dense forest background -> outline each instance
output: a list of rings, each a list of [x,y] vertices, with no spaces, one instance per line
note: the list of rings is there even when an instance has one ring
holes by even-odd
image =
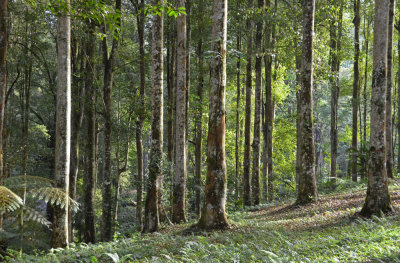
[[[205,215],[212,198],[219,199],[214,217],[226,221],[225,208],[229,214],[247,207],[255,208],[289,199],[301,205],[317,201],[318,195],[368,185],[369,193],[374,191],[375,176],[380,173],[376,165],[382,165],[379,182],[387,183],[387,177],[395,178],[400,170],[400,59],[400,24],[395,1],[345,0],[285,0],[231,1],[207,0],[148,1],[142,0],[86,1],[2,0],[0,6],[0,31],[4,33],[2,74],[6,76],[2,96],[3,101],[1,195],[3,235],[2,245],[29,252],[67,245],[64,241],[56,242],[56,219],[67,206],[68,242],[96,243],[142,231],[151,232],[159,230],[158,222],[164,226],[196,220],[202,215],[199,228],[231,228],[228,223],[209,224]],[[63,178],[55,175],[59,170],[57,138],[62,110],[57,104],[62,100],[61,89],[60,58],[70,48],[70,97],[70,136],[66,139],[70,144],[68,189]],[[383,159],[376,157],[376,142],[369,144],[382,123],[384,132],[380,140],[385,146]],[[386,57],[384,90],[378,74],[379,54],[375,54],[378,43]],[[368,216],[394,210],[389,204],[361,210]],[[62,26],[70,24],[70,46],[63,47]],[[213,154],[224,148],[224,164],[213,161]],[[217,135],[224,125],[224,145],[209,134]],[[379,24],[375,21],[378,11],[385,14]],[[385,31],[377,27],[383,23],[387,25]],[[383,189],[375,198],[386,196]],[[307,65],[311,65],[311,75],[307,74]],[[225,207],[220,215],[218,205]]]

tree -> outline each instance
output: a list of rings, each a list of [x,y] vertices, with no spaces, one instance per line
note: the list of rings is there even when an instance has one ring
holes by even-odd
[[[226,125],[225,95],[226,85],[226,52],[227,30],[227,20],[228,0],[213,0],[212,22],[211,49],[213,55],[210,64],[210,97],[207,149],[207,174],[205,190],[205,198],[202,213],[197,227],[204,229],[224,229],[229,227],[225,211],[227,182],[226,173],[225,139]]]
[[[331,75],[330,79],[331,89],[331,128],[330,132],[331,146],[331,176],[335,181],[336,175],[337,165],[338,143],[338,131],[337,127],[338,115],[338,103],[340,90],[339,83],[340,59],[339,57],[340,47],[342,6],[341,4],[339,11],[333,11],[333,17],[330,23],[330,57]],[[357,114],[358,107],[354,107]],[[357,116],[355,119],[356,126],[357,124]],[[357,125],[355,131],[357,137]]]
[[[247,37],[247,51],[246,78],[246,104],[245,109],[246,113],[245,120],[245,140],[244,161],[243,184],[243,203],[246,207],[251,205],[251,181],[250,177],[251,147],[251,115],[252,93],[252,50],[253,46],[252,41],[253,22],[249,15],[246,21]],[[250,10],[253,8],[253,0],[248,1],[248,6]]]
[[[186,37],[187,33],[186,28],[186,15],[180,13],[177,19],[177,77],[176,98],[175,103],[176,107],[175,134],[175,174],[173,182],[173,194],[172,221],[175,223],[186,222],[185,213],[185,197],[187,174],[186,127],[187,129],[186,120],[187,114],[186,110],[187,96],[187,81],[186,77],[187,69],[187,54],[186,47],[187,41]],[[178,0],[177,7],[185,7],[185,0]]]
[[[119,44],[118,29],[113,32],[113,40],[110,55],[107,43],[107,38],[103,37],[103,50],[104,76],[103,98],[104,104],[104,116],[105,120],[104,127],[104,151],[103,174],[103,192],[102,231],[102,241],[110,241],[112,238],[112,208],[111,185],[111,145],[112,123],[112,97],[114,66]],[[120,26],[121,0],[116,0],[116,4],[115,9],[117,14],[119,14],[117,21],[117,26]],[[104,35],[106,32],[106,26],[104,23],[103,27]]]
[[[70,175],[70,197],[75,200],[77,196],[77,190],[76,188],[79,171],[79,164],[80,150],[79,152],[80,135],[83,121],[84,105],[84,97],[85,95],[84,86],[79,76],[84,72],[85,64],[85,60],[82,56],[84,50],[85,45],[81,48],[79,44],[78,45],[78,40],[73,38],[72,53],[71,62],[72,60],[72,71],[73,75],[72,82],[72,107],[71,126],[71,152]],[[69,240],[73,241],[73,217],[72,212],[70,209],[68,217],[69,225]]]
[[[314,24],[315,0],[302,0],[303,16],[303,37],[302,42],[301,83],[301,88],[299,94],[299,122],[298,131],[300,140],[299,147],[299,153],[298,158],[300,158],[299,179],[297,199],[296,203],[301,205],[313,202],[317,199],[317,191],[314,164],[315,156],[315,152],[313,130],[313,104],[312,96],[313,80],[313,42]]]
[[[372,94],[371,95],[371,125],[370,148],[370,156],[368,176],[368,180],[367,195],[364,204],[360,213],[363,216],[380,215],[382,212],[385,213],[393,211],[389,193],[386,165],[386,148],[385,137],[386,133],[385,124],[385,108],[387,81],[387,57],[388,35],[389,9],[389,0],[375,0],[374,38]]]
[[[159,190],[158,181],[162,176],[163,131],[163,51],[163,13],[162,11],[158,14],[153,14],[152,23],[153,23],[152,32],[152,110],[151,133],[151,144],[149,166],[149,182],[147,188],[148,188],[145,206],[145,218],[143,232],[154,232],[159,230],[159,221],[158,200]],[[161,6],[164,1],[160,0],[161,1],[153,0],[153,6],[157,7],[158,2]]]
[[[0,3],[0,183],[3,179],[3,172],[4,168],[3,159],[3,138],[5,102],[6,93],[7,85],[7,73],[6,64],[7,52],[8,30],[8,15],[7,8],[8,0],[1,0]],[[2,220],[2,215],[0,215],[0,220]],[[2,226],[0,223],[0,229]]]
[[[260,152],[261,130],[261,119],[262,79],[262,51],[261,47],[262,41],[262,35],[263,23],[261,19],[258,19],[256,26],[256,38],[255,43],[257,52],[255,66],[256,76],[255,99],[254,126],[253,149],[253,165],[252,184],[251,182],[252,190],[252,199],[254,205],[260,205]],[[258,9],[262,9],[264,5],[264,0],[258,0]]]
[[[204,88],[204,59],[203,36],[202,36],[204,32],[202,24],[200,24],[199,29],[199,38],[197,47],[198,65],[198,81],[197,94],[199,101],[198,100],[197,112],[195,122],[195,187],[195,211],[197,215],[200,215],[201,197],[201,179],[202,157],[202,149],[203,123],[202,119],[203,113],[203,104],[202,106],[204,96],[203,92]],[[199,15],[204,18],[203,14],[204,10],[204,1],[202,0],[199,3]]]
[[[94,83],[95,79],[95,60],[96,62],[95,53],[96,41],[95,34],[95,25],[93,21],[87,20],[88,29],[85,46],[86,69],[85,80],[85,103],[86,131],[84,165],[84,173],[83,184],[84,188],[83,197],[83,207],[85,227],[84,228],[84,239],[86,243],[96,243],[94,199],[96,186],[96,172],[97,168],[96,161],[96,120],[95,109],[96,105],[95,100],[95,87]]]
[[[352,124],[352,143],[351,154],[352,158],[351,160],[352,176],[352,180],[356,182],[357,180],[357,155],[358,149],[357,145],[358,133],[357,127],[358,123],[358,113],[360,82],[359,64],[360,48],[359,29],[360,31],[360,0],[354,0],[354,12],[355,14],[354,23],[355,28],[354,35],[355,54],[354,59],[354,76],[353,87],[352,110],[352,117],[353,115]]]
[[[389,14],[388,23],[388,40],[387,63],[387,73],[386,108],[386,160],[387,176],[390,178],[394,178],[393,173],[394,160],[393,145],[393,132],[392,109],[392,100],[393,78],[393,46],[394,24],[394,18],[395,0],[390,0]]]
[[[264,156],[265,160],[264,165],[264,177],[268,180],[264,186],[265,192],[264,194],[266,198],[264,199],[271,201],[273,197],[274,188],[273,187],[274,176],[273,173],[273,139],[272,132],[273,134],[274,111],[274,103],[272,86],[273,80],[272,81],[273,76],[272,75],[273,53],[275,42],[275,27],[274,23],[270,22],[272,18],[272,15],[266,25],[266,45],[267,49],[264,57],[265,65],[265,112],[264,116],[265,120],[264,127]],[[271,14],[271,0],[267,0],[266,5]],[[276,11],[277,1],[275,1],[274,8],[274,12]]]
[[[55,186],[64,190],[65,200],[68,200],[69,188],[70,156],[71,115],[71,32],[69,11],[70,5],[69,0],[65,0],[63,11],[58,15],[57,26],[57,90],[56,131],[55,171]],[[66,202],[64,207],[58,206],[54,206],[54,218],[52,232],[51,246],[54,248],[68,246],[69,242],[68,237],[68,218],[69,202]]]
[[[137,106],[139,118],[137,119],[136,126],[136,139],[137,161],[137,200],[136,217],[139,230],[140,232],[142,229],[143,221],[142,223],[143,189],[144,172],[143,163],[143,141],[142,136],[145,118],[145,96],[146,78],[145,55],[145,51],[144,44],[145,40],[144,31],[145,22],[144,7],[144,0],[137,0],[134,2],[131,0],[135,7],[136,11],[139,40],[140,64],[140,78],[139,105]]]

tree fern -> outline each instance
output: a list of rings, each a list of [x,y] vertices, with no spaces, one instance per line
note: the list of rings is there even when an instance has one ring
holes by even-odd
[[[51,186],[53,185],[54,181],[43,177],[37,176],[26,176],[23,175],[19,176],[14,176],[4,179],[4,186],[5,186],[11,189],[18,189],[38,187]]]
[[[29,192],[32,196],[51,204],[61,206],[59,207],[64,208],[66,204],[66,195],[63,189],[52,187],[42,187],[37,189],[33,189]],[[79,208],[79,204],[68,196],[69,205],[72,210],[76,212]]]
[[[23,201],[21,197],[16,194],[8,188],[4,186],[0,186],[0,212],[4,212],[8,211],[9,212],[14,211],[20,207],[23,203]]]
[[[21,208],[21,212],[23,212],[24,217],[24,221],[33,221],[46,226],[47,227],[51,226],[51,222],[46,219],[46,217],[36,210],[31,208],[27,206],[22,206]]]

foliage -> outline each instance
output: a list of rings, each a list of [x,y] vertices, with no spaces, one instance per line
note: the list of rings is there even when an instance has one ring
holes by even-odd
[[[363,199],[363,191],[352,189],[345,193],[321,197],[317,204],[304,207],[294,207],[289,203],[277,203],[273,205],[261,206],[248,212],[236,212],[229,215],[230,220],[237,226],[233,229],[225,232],[201,233],[194,235],[183,234],[181,229],[188,228],[188,224],[179,226],[169,227],[160,234],[152,234],[146,235],[134,234],[130,239],[119,239],[109,243],[101,243],[96,245],[74,244],[68,249],[53,250],[48,254],[25,255],[15,258],[9,258],[9,262],[150,262],[278,262],[358,262],[371,261],[396,262],[400,260],[398,249],[400,237],[400,223],[398,215],[379,218],[375,217],[369,220],[351,218],[355,212],[360,209]],[[393,191],[393,198],[396,203],[400,201],[400,196]]]

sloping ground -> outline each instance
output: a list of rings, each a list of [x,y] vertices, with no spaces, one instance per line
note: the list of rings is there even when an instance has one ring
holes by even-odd
[[[129,239],[121,239],[113,242],[94,245],[79,245],[66,250],[60,250],[44,255],[25,255],[21,258],[10,260],[12,262],[400,262],[400,216],[395,214],[380,218],[365,220],[353,216],[360,209],[365,197],[365,190],[348,193],[321,197],[317,203],[303,207],[297,207],[290,204],[284,204],[254,208],[247,212],[239,212],[229,215],[230,220],[236,225],[230,231],[209,233],[199,233],[195,235],[184,235],[183,230],[189,227],[189,224],[165,228],[162,232],[145,236],[137,235]],[[400,190],[396,187],[391,194],[393,203],[398,211],[400,205]]]

